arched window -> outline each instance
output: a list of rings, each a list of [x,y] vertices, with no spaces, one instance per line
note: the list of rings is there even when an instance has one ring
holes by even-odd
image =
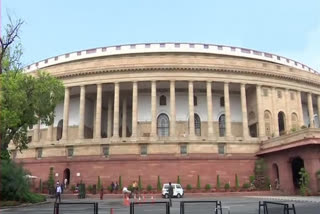
[[[219,118],[219,136],[221,137],[225,136],[225,114],[222,114]]]
[[[63,124],[63,120],[60,120],[58,123],[57,129],[57,133],[56,138],[58,142],[62,137]]]
[[[157,119],[157,128],[158,136],[162,137],[165,136],[169,136],[169,117],[165,114],[163,113],[159,115]]]
[[[265,128],[265,132],[266,136],[270,136],[268,137],[272,136],[272,131],[271,127],[272,129],[271,123],[272,125],[272,117],[270,111],[266,110],[264,113]]]
[[[278,121],[279,131],[280,135],[284,135],[286,130],[285,129],[285,115],[281,110],[278,114]]]
[[[198,97],[194,96],[194,101],[193,99],[194,103],[194,106],[197,106],[197,98]]]
[[[220,107],[224,107],[225,106],[225,102],[224,97],[220,97]]]
[[[195,133],[196,136],[201,136],[201,122],[200,118],[198,114],[194,114],[194,119]]]
[[[161,95],[160,98],[160,106],[166,106],[167,105],[166,100],[166,96],[165,95]]]
[[[292,128],[296,130],[298,129],[298,117],[296,113],[292,113],[291,116],[292,124]]]

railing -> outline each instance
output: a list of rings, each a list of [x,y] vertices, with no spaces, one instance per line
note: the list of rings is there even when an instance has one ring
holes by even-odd
[[[260,202],[259,200],[259,214],[296,214],[295,207],[293,203],[291,206],[289,204],[283,203],[274,202],[266,201]],[[261,210],[262,208],[262,212]]]
[[[98,214],[98,203],[75,203],[77,202],[71,203],[64,202],[62,203],[55,203],[54,206],[53,214],[60,214],[73,213],[77,213],[84,212],[88,214],[92,213],[93,214]]]

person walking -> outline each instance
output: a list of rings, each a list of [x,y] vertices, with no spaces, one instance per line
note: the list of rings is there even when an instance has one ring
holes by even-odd
[[[104,189],[102,185],[100,191],[100,200],[103,200],[104,193]]]
[[[168,194],[169,196],[170,207],[172,207],[172,203],[173,191],[173,185],[172,187],[171,182],[169,182]]]
[[[56,192],[55,190],[56,194],[55,202],[57,202],[57,201],[59,197],[59,204],[61,201],[61,194],[62,190],[60,185],[59,182],[57,182],[56,187]]]

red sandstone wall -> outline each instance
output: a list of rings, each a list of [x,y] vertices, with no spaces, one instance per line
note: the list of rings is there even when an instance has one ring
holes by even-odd
[[[279,168],[280,184],[281,190],[290,193],[298,193],[294,187],[292,175],[292,171],[291,160],[294,158],[299,157],[304,160],[304,166],[310,175],[310,187],[313,193],[316,193],[319,187],[318,186],[315,172],[316,173],[320,168],[320,149],[319,145],[312,145],[308,146],[304,146],[272,153],[261,156],[266,160],[268,167],[268,171],[271,179],[272,185],[275,177],[274,173],[272,169],[272,166],[275,162]]]
[[[215,187],[217,174],[220,175],[221,186],[230,181],[231,186],[235,186],[235,174],[237,173],[241,185],[249,180],[248,177],[253,174],[254,164],[255,158],[251,156],[250,158],[244,159],[217,159],[205,160],[201,159],[197,160],[182,160],[176,159],[164,160],[107,160],[85,161],[54,161],[36,160],[24,162],[24,168],[28,169],[32,174],[39,177],[44,181],[48,179],[49,170],[50,166],[54,167],[54,173],[60,173],[56,180],[63,181],[63,173],[66,168],[70,168],[71,174],[70,184],[74,184],[79,183],[81,179],[87,184],[96,184],[99,175],[104,186],[109,185],[113,181],[117,181],[121,174],[124,186],[132,183],[134,180],[138,180],[139,174],[142,178],[142,182],[144,189],[149,183],[156,189],[157,181],[157,176],[160,175],[162,183],[171,181],[176,183],[179,174],[183,187],[190,183],[195,188],[197,183],[197,175],[201,176],[201,186],[203,187],[208,183]],[[79,172],[81,177],[75,176]]]

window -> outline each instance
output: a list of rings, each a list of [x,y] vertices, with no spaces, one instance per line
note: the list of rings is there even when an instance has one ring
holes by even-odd
[[[17,150],[12,150],[11,153],[12,159],[16,159],[17,154]]]
[[[186,155],[187,153],[187,145],[185,144],[181,144],[180,147],[180,154],[182,155]]]
[[[37,154],[37,158],[40,159],[42,158],[42,148],[37,148],[36,150]]]
[[[33,125],[31,124],[28,126],[29,130],[32,130],[33,129]]]
[[[225,136],[225,114],[222,114],[219,118],[219,136],[221,137]]]
[[[56,138],[58,142],[62,137],[63,125],[63,120],[61,120],[58,122],[57,131]]]
[[[295,93],[294,92],[290,92],[290,96],[291,100],[295,100]]]
[[[32,136],[28,136],[28,143],[32,142]]]
[[[72,147],[67,147],[67,155],[68,157],[72,157],[74,153],[74,148]]]
[[[193,99],[194,103],[194,106],[197,106],[197,98],[198,97],[194,96],[194,101]]]
[[[291,117],[292,123],[292,129],[297,130],[299,126],[298,125],[298,117],[296,113],[292,113]]]
[[[278,90],[277,92],[277,96],[279,99],[282,98],[282,91]]]
[[[159,115],[157,121],[157,126],[158,136],[162,137],[167,136],[169,136],[169,117],[165,114],[163,113]]]
[[[224,97],[220,97],[220,107],[224,107],[225,105]]]
[[[269,89],[265,88],[263,90],[263,96],[268,96],[268,90]]]
[[[140,148],[140,154],[143,155],[147,155],[147,145],[141,145]]]
[[[272,117],[270,111],[266,110],[264,113],[265,128],[265,132],[266,136],[267,136],[271,137],[272,135],[271,125],[272,123]]]
[[[219,143],[218,146],[218,154],[225,154],[225,144]]]
[[[194,120],[195,132],[196,136],[201,136],[201,122],[200,118],[198,114],[194,114]]]
[[[108,155],[109,157],[109,145],[104,145],[103,144],[102,149],[103,156],[107,157]]]
[[[166,100],[166,96],[162,95],[160,97],[160,106],[166,106],[167,105]]]

